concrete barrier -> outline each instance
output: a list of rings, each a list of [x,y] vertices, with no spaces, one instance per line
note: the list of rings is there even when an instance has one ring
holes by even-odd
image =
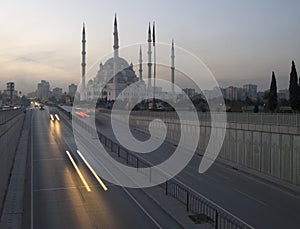
[[[14,158],[9,180],[9,185],[8,185],[0,221],[0,228],[9,228],[13,229],[24,228],[26,227],[23,222],[24,206],[25,180],[27,156],[28,144],[30,124],[30,112],[27,112],[26,118],[22,120],[21,128],[16,131],[20,131],[19,138],[16,136],[18,140],[16,152],[14,154]]]
[[[6,122],[1,125],[0,126],[0,182],[0,200],[1,206],[0,213],[2,213],[5,194],[8,186],[9,178],[11,174],[12,167],[21,132],[25,115],[23,112]]]
[[[284,119],[284,115],[272,114],[257,116],[246,114],[238,114],[234,117],[232,113],[230,119],[236,122],[228,123],[225,137],[218,160],[227,163],[231,166],[250,172],[252,171],[256,174],[262,174],[264,178],[269,178],[273,181],[282,181],[293,185],[300,186],[300,124],[298,115],[287,115],[288,117]],[[173,114],[171,115],[166,114],[160,115],[158,111],[155,118],[160,118],[164,121],[168,128],[167,140],[174,144],[178,143],[180,136],[180,124]],[[210,138],[211,124],[208,117],[200,119],[200,136],[198,148],[198,153],[203,154]],[[132,126],[142,131],[147,131],[149,123],[153,118],[153,114],[146,116],[147,112],[138,112],[131,115],[130,122]],[[191,138],[193,135],[193,123],[188,122],[184,122],[183,128],[191,133]],[[113,117],[122,120],[121,113],[119,117]],[[285,120],[281,126],[280,120]],[[237,120],[241,120],[240,124]]]

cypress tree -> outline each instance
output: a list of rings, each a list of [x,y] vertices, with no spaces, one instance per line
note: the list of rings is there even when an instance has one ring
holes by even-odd
[[[291,71],[290,74],[289,88],[290,100],[289,98],[291,108],[295,111],[299,109],[299,92],[298,77],[294,61],[292,61]]]
[[[268,103],[268,107],[270,111],[274,112],[276,109],[278,104],[277,93],[277,86],[275,74],[276,73],[272,72],[272,78],[270,88]]]

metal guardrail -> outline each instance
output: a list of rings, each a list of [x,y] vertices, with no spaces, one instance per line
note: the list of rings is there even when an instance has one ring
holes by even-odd
[[[228,228],[229,229],[243,229],[252,228],[233,216],[224,211],[200,196],[196,194],[179,184],[174,181],[170,180],[165,183],[165,194],[173,197],[185,205],[187,211],[197,214],[203,214],[209,218],[208,222],[213,228],[218,229]]]

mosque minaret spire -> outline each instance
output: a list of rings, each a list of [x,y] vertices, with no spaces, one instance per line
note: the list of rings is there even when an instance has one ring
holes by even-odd
[[[142,81],[142,73],[143,71],[142,66],[143,62],[142,57],[142,49],[140,45],[139,58],[139,80]]]
[[[172,88],[172,92],[173,98],[175,94],[174,93],[175,74],[175,59],[174,44],[174,40],[172,40],[171,53],[171,78],[172,86],[171,90]]]
[[[114,26],[114,30],[113,34],[114,38],[114,43],[113,47],[114,51],[114,55],[118,57],[119,55],[119,44],[118,31],[117,20],[117,16],[115,13]]]
[[[148,89],[152,88],[151,87],[151,81],[152,65],[152,53],[151,46],[152,48],[151,32],[150,22],[149,21],[148,37]]]
[[[113,80],[113,84],[112,99],[116,99],[117,95],[118,85],[117,75],[118,71],[118,67],[119,49],[119,42],[118,33],[117,20],[117,16],[115,13],[114,24],[114,30],[113,34],[114,38],[114,43],[113,47],[114,53],[114,59],[113,64],[114,62],[113,71],[114,78]]]
[[[82,39],[82,65],[81,63],[82,69],[82,87],[81,94],[80,96],[81,100],[85,100],[85,95],[86,89],[85,82],[86,66],[86,36],[85,29],[85,25],[83,22]]]

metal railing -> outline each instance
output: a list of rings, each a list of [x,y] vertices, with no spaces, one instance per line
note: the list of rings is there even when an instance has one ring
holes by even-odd
[[[165,194],[173,197],[186,206],[186,210],[195,214],[203,214],[207,217],[207,221],[213,228],[218,229],[228,228],[229,229],[242,229],[253,228],[246,224],[234,216],[221,209],[199,195],[194,193],[183,186],[183,185],[179,184],[172,180],[170,180],[165,183]]]

